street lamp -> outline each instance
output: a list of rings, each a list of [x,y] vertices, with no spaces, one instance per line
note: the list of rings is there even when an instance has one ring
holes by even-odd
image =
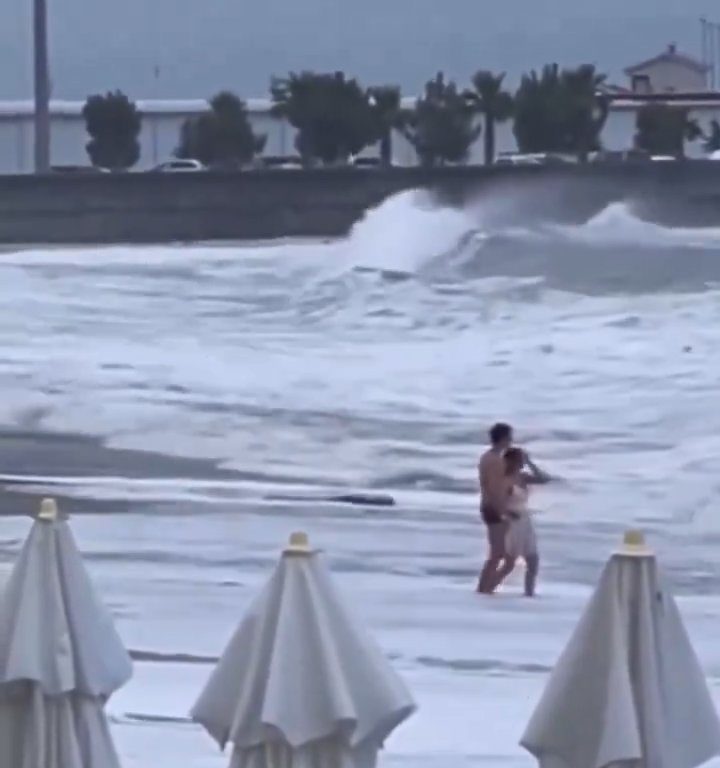
[[[35,173],[47,173],[50,169],[50,130],[48,45],[47,34],[47,0],[33,0],[34,74],[34,125],[35,131],[34,148]]]

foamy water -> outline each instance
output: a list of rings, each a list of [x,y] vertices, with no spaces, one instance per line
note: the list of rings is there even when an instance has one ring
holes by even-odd
[[[126,766],[147,766],[171,742],[189,768],[223,765],[208,739],[183,719],[233,626],[265,577],[289,531],[303,527],[324,548],[343,589],[408,680],[422,706],[419,714],[388,744],[388,765],[530,765],[515,743],[602,564],[627,525],[642,525],[669,570],[714,693],[720,699],[720,655],[709,627],[720,618],[717,498],[720,457],[717,356],[720,351],[720,230],[673,230],[638,220],[629,205],[615,204],[581,227],[508,222],[508,200],[497,224],[497,202],[457,211],[433,208],[426,198],[406,192],[370,212],[346,241],[237,246],[53,250],[0,255],[0,386],[0,425],[33,430],[63,430],[99,435],[111,446],[214,459],[241,472],[235,480],[50,477],[38,466],[34,483],[59,482],[71,496],[132,499],[132,515],[77,517],[73,525],[90,567],[137,662],[136,679],[109,704]],[[563,479],[535,498],[543,550],[542,597],[532,604],[516,597],[517,579],[498,600],[479,600],[471,591],[485,541],[476,517],[475,462],[489,422],[508,419],[537,460]],[[313,498],[350,490],[392,494],[398,506],[364,510],[335,503],[278,501],[278,495]],[[12,519],[0,527],[0,556],[10,561],[28,525]]]

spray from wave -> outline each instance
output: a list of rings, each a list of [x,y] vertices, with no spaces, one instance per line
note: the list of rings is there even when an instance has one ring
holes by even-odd
[[[340,257],[334,268],[336,278],[359,272],[370,272],[390,281],[401,277],[430,281],[466,280],[506,277],[543,279],[551,286],[584,293],[623,292],[648,292],[673,288],[684,290],[702,289],[720,280],[720,229],[668,227],[639,218],[631,202],[613,202],[583,223],[570,225],[530,217],[526,195],[515,199],[510,191],[497,198],[479,199],[461,209],[439,206],[427,192],[409,191],[391,197],[365,215],[344,241],[335,245]]]
[[[446,253],[478,228],[468,211],[435,206],[429,194],[421,191],[406,191],[388,199],[375,209],[371,209],[353,229],[347,241],[346,256],[348,266],[411,273],[418,272],[429,262]]]
[[[669,227],[643,220],[636,215],[633,204],[624,202],[616,202],[610,204],[583,225],[557,228],[559,232],[570,238],[591,246],[624,245],[643,247],[684,247],[707,248],[720,247],[720,228],[689,228]]]

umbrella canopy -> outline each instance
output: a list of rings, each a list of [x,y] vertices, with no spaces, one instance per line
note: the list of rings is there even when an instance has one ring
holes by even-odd
[[[19,768],[114,768],[118,763],[103,709],[106,699],[131,677],[131,662],[116,632],[109,614],[97,599],[67,522],[59,518],[53,501],[45,500],[0,598],[0,766]]]
[[[228,740],[235,745],[230,765],[239,768],[283,767],[304,768],[363,768],[375,765],[377,754],[387,736],[416,709],[411,696],[378,647],[352,619],[334,587],[329,572],[320,555],[310,550],[303,535],[294,535],[267,586],[241,622],[192,711],[192,718],[206,728],[223,749]]]
[[[598,586],[568,645],[555,666],[545,690],[520,743],[538,759],[541,768],[606,768],[620,763],[629,768],[695,768],[720,753],[720,726],[701,668],[693,650],[675,602],[650,551],[645,548],[641,535],[626,535],[626,549],[613,555],[604,569]]]

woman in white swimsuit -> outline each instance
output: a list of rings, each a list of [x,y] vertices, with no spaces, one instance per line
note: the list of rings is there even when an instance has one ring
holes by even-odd
[[[549,482],[551,478],[534,464],[523,450],[516,448],[509,448],[504,455],[509,498],[507,508],[509,526],[506,543],[506,554],[507,560],[504,566],[505,571],[510,572],[518,558],[522,558],[526,563],[525,582],[525,595],[529,597],[534,596],[539,567],[539,555],[536,535],[528,503],[530,486]]]

